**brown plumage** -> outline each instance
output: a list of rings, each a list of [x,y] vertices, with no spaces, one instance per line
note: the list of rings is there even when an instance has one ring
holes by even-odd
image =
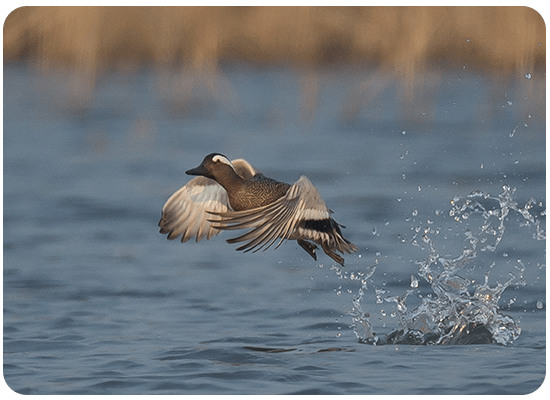
[[[349,253],[357,250],[356,246],[343,237],[340,225],[330,217],[330,211],[311,182],[304,175],[292,185],[267,178],[244,160],[231,161],[221,154],[213,153],[207,155],[199,167],[186,171],[188,175],[199,175],[171,196],[163,207],[161,219],[159,223],[161,233],[168,234],[168,239],[173,239],[181,235],[183,243],[193,237],[198,241],[205,237],[209,239],[223,230],[251,229],[243,235],[227,240],[228,243],[247,242],[237,249],[245,251],[267,249],[278,240],[277,247],[285,240],[294,240],[316,260],[316,246],[312,241],[320,245],[325,253],[340,264],[344,265],[344,259],[334,252]]]

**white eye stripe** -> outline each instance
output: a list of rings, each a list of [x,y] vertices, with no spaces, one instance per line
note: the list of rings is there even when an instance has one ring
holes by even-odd
[[[230,166],[233,168],[234,168],[232,163],[226,157],[222,155],[216,155],[211,159],[215,162],[221,162]]]

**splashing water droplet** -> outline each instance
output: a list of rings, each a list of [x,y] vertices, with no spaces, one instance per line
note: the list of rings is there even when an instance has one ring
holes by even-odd
[[[479,266],[473,265],[479,251],[495,251],[505,232],[504,222],[509,220],[508,216],[512,211],[527,221],[521,226],[530,227],[535,225],[538,233],[541,214],[546,213],[537,209],[544,206],[531,198],[522,209],[512,197],[516,189],[505,185],[501,194],[495,196],[479,191],[455,198],[451,202],[452,209],[448,213],[458,221],[467,220],[468,227],[464,232],[466,243],[461,254],[455,257],[442,258],[430,237],[434,232],[432,228],[411,227],[415,232],[415,238],[409,242],[418,245],[422,244],[415,239],[420,235],[429,252],[425,260],[418,261],[418,275],[430,285],[433,292],[418,297],[422,303],[410,311],[406,304],[407,297],[416,292],[419,286],[417,276],[412,275],[409,287],[402,296],[388,295],[385,289],[375,289],[376,303],[393,303],[396,311],[381,310],[382,316],[398,317],[398,328],[381,339],[377,336],[364,312],[358,313],[365,286],[359,290],[360,294],[354,300],[354,307],[350,313],[354,318],[354,331],[360,342],[374,344],[467,344],[496,343],[504,345],[512,343],[521,333],[521,329],[512,317],[502,314],[498,304],[504,291],[511,286],[526,286],[523,276],[526,268],[522,260],[518,259],[513,273],[509,272],[510,278],[504,283],[498,283],[494,286],[489,286],[489,273],[498,262],[493,260],[486,271],[484,283],[479,283],[463,275]],[[518,300],[515,296],[505,302],[507,307],[517,304]],[[480,227],[472,226],[477,219],[474,214],[480,215]],[[537,309],[544,309],[543,299],[536,302]],[[509,254],[502,252],[503,257],[511,258]]]

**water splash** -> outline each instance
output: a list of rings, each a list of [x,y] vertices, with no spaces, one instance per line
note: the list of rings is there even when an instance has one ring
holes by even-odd
[[[480,216],[480,227],[471,231],[468,227],[464,232],[466,244],[458,257],[446,258],[440,255],[431,237],[439,232],[430,227],[423,229],[417,226],[412,243],[430,251],[426,258],[418,262],[418,276],[429,284],[434,294],[422,297],[421,304],[410,311],[406,303],[407,298],[419,290],[419,279],[412,274],[409,288],[403,295],[386,297],[384,301],[395,304],[399,323],[398,327],[383,338],[378,337],[369,319],[370,314],[362,310],[361,301],[367,288],[365,279],[357,295],[353,300],[353,307],[349,313],[352,317],[352,326],[359,342],[378,345],[391,343],[410,344],[476,344],[487,343],[510,344],[520,335],[521,329],[512,317],[500,313],[498,303],[503,293],[510,286],[525,285],[523,274],[525,267],[521,260],[517,260],[514,271],[505,283],[498,283],[493,287],[489,286],[489,277],[495,261],[489,266],[482,284],[466,277],[479,252],[494,252],[504,236],[506,218],[512,211],[524,218],[520,226],[534,226],[533,239],[545,240],[545,232],[541,225],[541,218],[545,216],[545,210],[540,211],[537,218],[533,210],[537,202],[532,198],[521,208],[513,198],[515,189],[505,185],[498,197],[479,191],[452,200],[449,215],[457,222],[473,219],[473,215]],[[376,268],[371,267],[369,278]],[[418,236],[424,245],[419,244]]]
[[[352,326],[356,335],[371,343],[376,344],[379,339],[373,329],[372,325],[369,320],[370,314],[364,312],[361,305],[361,300],[363,299],[365,290],[367,290],[367,283],[369,278],[373,275],[376,270],[376,265],[370,267],[366,273],[361,276],[361,286],[358,291],[358,295],[353,298],[353,306],[349,313],[352,317]],[[353,276],[360,276],[354,272]],[[338,266],[337,268],[341,270]]]

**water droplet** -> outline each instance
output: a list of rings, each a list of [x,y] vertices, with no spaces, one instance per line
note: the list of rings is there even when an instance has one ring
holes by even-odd
[[[544,304],[542,300],[538,300],[536,304],[537,309],[542,309],[544,308]]]
[[[411,280],[410,287],[413,288],[418,288],[419,285],[418,280],[415,275],[411,275]]]
[[[402,133],[404,136],[406,134],[406,130],[403,130]]]
[[[532,76],[530,73],[526,73],[525,75],[526,79],[530,80]]]
[[[418,215],[418,211],[416,209],[412,211],[412,216],[417,216]]]

